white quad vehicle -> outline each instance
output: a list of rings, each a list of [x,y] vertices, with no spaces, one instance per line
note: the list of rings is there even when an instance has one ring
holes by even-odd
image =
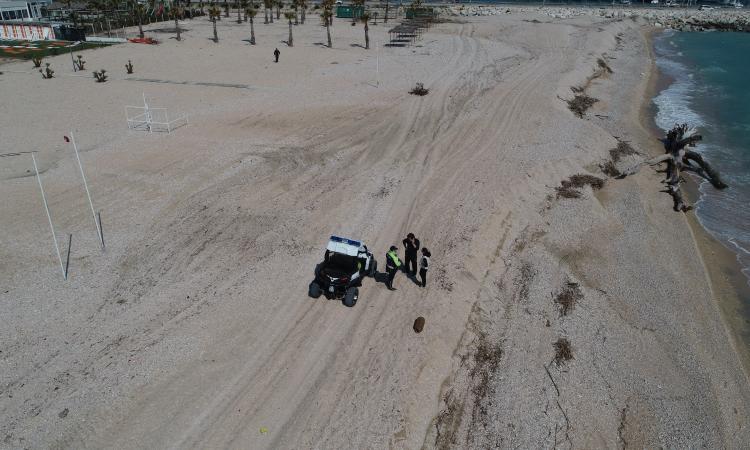
[[[368,276],[374,277],[377,269],[377,263],[374,257],[360,241],[335,236],[331,236],[326,248],[324,259],[315,269],[315,279],[309,284],[309,297],[318,298],[323,295],[330,299],[343,299],[343,304],[348,307],[353,307],[358,299],[358,289],[361,285],[362,279]]]

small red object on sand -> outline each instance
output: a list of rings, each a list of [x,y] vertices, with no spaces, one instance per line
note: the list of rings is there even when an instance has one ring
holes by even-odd
[[[127,40],[134,43],[151,44],[158,44],[158,41],[152,38],[148,37],[143,37],[145,38],[131,38]]]

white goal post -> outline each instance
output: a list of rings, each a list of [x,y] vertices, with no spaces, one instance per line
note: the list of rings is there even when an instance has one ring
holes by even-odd
[[[172,130],[188,124],[188,116],[184,115],[170,119],[167,108],[154,108],[149,106],[147,102],[144,94],[143,98],[144,102],[144,106],[125,106],[127,123],[129,129],[143,130],[150,132],[164,132],[171,133]]]

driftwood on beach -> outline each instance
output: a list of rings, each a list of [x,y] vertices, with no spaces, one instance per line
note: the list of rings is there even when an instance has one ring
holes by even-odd
[[[719,173],[710,166],[697,152],[686,149],[690,147],[694,147],[698,141],[702,140],[702,136],[698,134],[696,129],[685,124],[673,126],[662,141],[665,149],[665,154],[640,163],[623,172],[618,178],[623,178],[639,171],[643,165],[657,165],[663,163],[667,164],[665,181],[666,187],[665,191],[673,197],[675,211],[690,211],[693,207],[686,203],[681,192],[680,185],[682,181],[681,175],[682,171],[689,171],[707,180],[717,189],[724,189],[728,187],[722,180]]]

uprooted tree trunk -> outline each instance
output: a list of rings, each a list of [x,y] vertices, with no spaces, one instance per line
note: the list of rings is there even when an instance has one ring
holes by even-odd
[[[721,179],[719,173],[712,168],[699,154],[691,150],[687,150],[687,147],[694,147],[698,141],[702,140],[702,136],[698,134],[695,129],[685,124],[677,125],[668,132],[666,138],[662,140],[665,150],[665,154],[640,163],[623,172],[618,178],[622,178],[635,173],[644,165],[656,165],[662,163],[667,163],[666,178],[665,182],[667,186],[665,191],[673,197],[675,211],[687,211],[693,208],[684,201],[680,188],[681,179],[681,172],[690,171],[707,180],[717,189],[724,189],[728,187]]]

